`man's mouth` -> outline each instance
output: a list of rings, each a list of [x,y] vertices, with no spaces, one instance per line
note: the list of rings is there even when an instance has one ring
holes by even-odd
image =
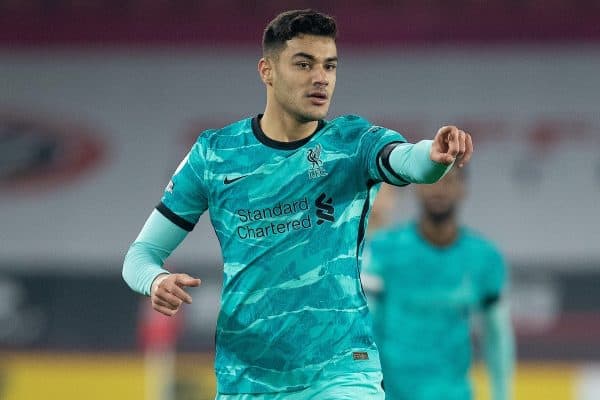
[[[327,93],[325,92],[310,92],[308,96],[311,100],[312,103],[316,105],[322,105],[327,103],[328,97]]]

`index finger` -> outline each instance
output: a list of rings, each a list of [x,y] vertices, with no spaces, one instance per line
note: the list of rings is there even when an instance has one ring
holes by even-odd
[[[186,303],[191,304],[192,302],[192,297],[184,290],[180,287],[176,285],[173,286],[173,287],[169,289],[170,293]]]
[[[452,127],[450,131],[446,135],[445,140],[448,145],[448,149],[447,153],[453,157],[454,158],[456,157],[459,152],[460,147],[458,130],[456,127]]]
[[[474,149],[472,141],[471,135],[467,133],[465,133],[465,152],[460,164],[459,163],[459,167],[463,167],[466,163],[468,163],[472,155]]]
[[[180,286],[195,287],[199,286],[201,282],[201,280],[197,278],[193,278],[188,275],[184,274],[181,274],[176,277],[175,283]]]
[[[445,125],[440,128],[437,133],[439,135],[446,135],[446,134],[451,132],[454,129],[456,129],[456,127],[452,125]]]

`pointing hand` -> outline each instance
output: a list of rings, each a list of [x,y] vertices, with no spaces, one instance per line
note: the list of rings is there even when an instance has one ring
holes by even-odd
[[[469,162],[473,151],[473,145],[471,135],[459,129],[455,126],[445,126],[440,128],[434,138],[430,156],[431,160],[442,164],[449,165],[454,162],[458,162],[458,167],[462,167]]]

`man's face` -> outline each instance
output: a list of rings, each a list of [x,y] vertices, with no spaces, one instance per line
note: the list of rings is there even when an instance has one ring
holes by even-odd
[[[334,39],[327,37],[311,35],[302,35],[287,41],[287,46],[274,57],[269,58],[272,68],[272,77],[271,81],[272,93],[271,101],[277,102],[278,106],[290,115],[302,122],[306,122],[323,119],[327,114],[333,94],[336,81],[337,51]]]
[[[434,220],[444,220],[453,215],[458,204],[464,196],[465,186],[461,173],[454,168],[436,183],[428,185],[418,185],[416,190],[417,196],[423,212]]]

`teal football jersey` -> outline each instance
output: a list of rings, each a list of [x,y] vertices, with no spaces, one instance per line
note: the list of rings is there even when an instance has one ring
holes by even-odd
[[[461,227],[456,242],[446,247],[436,247],[423,238],[415,222],[375,232],[368,245],[368,260],[365,264],[365,272],[382,278],[383,288],[377,299],[373,314],[376,340],[380,353],[387,399],[396,400],[402,399],[421,400],[464,400],[472,397],[468,374],[471,361],[470,317],[474,312],[497,302],[505,284],[506,269],[502,256],[493,244],[468,228]]]
[[[321,121],[316,131],[308,138],[294,142],[277,142],[268,138],[260,128],[259,117],[241,120],[222,129],[203,132],[173,176],[157,209],[182,228],[191,230],[203,212],[207,210],[220,244],[224,263],[224,274],[221,303],[216,330],[216,369],[219,393],[260,393],[294,391],[308,387],[325,371],[378,371],[380,365],[365,297],[359,279],[363,238],[372,199],[383,177],[378,169],[377,156],[387,144],[406,141],[399,133],[373,125],[358,116],[345,116],[329,121]]]

